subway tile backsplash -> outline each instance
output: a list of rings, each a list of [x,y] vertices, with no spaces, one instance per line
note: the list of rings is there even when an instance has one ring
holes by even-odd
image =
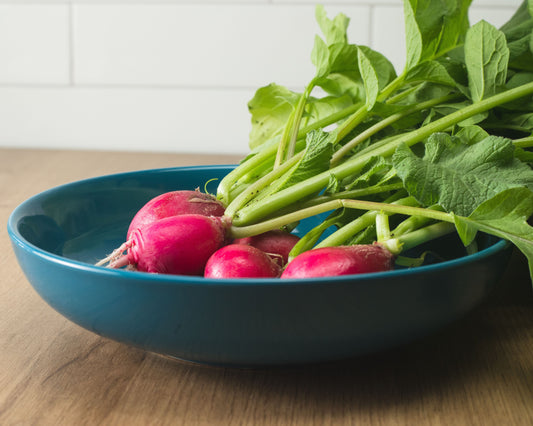
[[[75,82],[82,84],[143,85],[223,88],[256,87],[272,80],[295,86],[302,85],[302,77],[310,76],[313,70],[309,57],[315,32],[314,7],[310,5],[293,5],[279,6],[259,4],[217,4],[207,6],[170,4],[164,6],[148,4],[116,5],[75,5],[73,12],[73,24],[76,29],[74,62]],[[369,20],[369,8],[364,6],[346,6],[346,13],[353,16],[352,37],[368,45],[368,31],[364,30]]]
[[[87,149],[142,150],[178,152],[246,153],[249,122],[247,103],[258,87],[274,82],[299,90],[314,75],[310,57],[314,36],[319,31],[314,19],[315,3],[304,0],[209,0],[201,1],[159,0],[130,0],[12,1],[0,0],[0,146]],[[400,69],[403,65],[404,50],[402,0],[322,0],[330,17],[342,11],[350,17],[349,37],[352,42],[368,45],[383,53]],[[470,17],[472,24],[483,18],[497,26],[504,23],[520,4],[521,0],[473,0]]]

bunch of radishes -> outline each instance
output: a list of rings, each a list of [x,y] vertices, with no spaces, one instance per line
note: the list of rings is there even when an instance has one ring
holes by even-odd
[[[483,232],[511,241],[527,256],[533,280],[533,228],[528,221],[533,216],[533,125],[530,119],[533,109],[533,68],[531,64],[531,32],[533,28],[533,0],[525,0],[511,19],[499,29],[484,21],[470,26],[467,13],[470,1],[405,1],[405,21],[408,40],[404,70],[398,75],[391,61],[371,47],[349,43],[347,31],[349,20],[343,13],[329,20],[323,6],[317,5],[315,17],[324,37],[316,36],[311,57],[317,71],[300,93],[273,83],[258,89],[248,105],[251,115],[250,154],[220,181],[215,197],[195,191],[179,191],[161,195],[142,208],[132,222],[125,243],[97,265],[134,268],[141,271],[223,278],[258,277],[304,278],[391,270],[393,261],[407,265],[423,264],[423,259],[408,259],[400,253],[454,231],[470,253],[476,250],[476,233]],[[282,229],[302,220],[330,211],[329,217],[299,239]],[[322,239],[327,228],[336,231]],[[360,214],[346,213],[353,210],[366,211]],[[426,19],[430,8],[434,19]],[[324,96],[316,97],[315,87]]]
[[[299,239],[296,235],[279,229],[275,229],[254,236],[234,239],[231,235],[231,220],[224,215],[224,205],[213,196],[199,191],[184,191],[167,192],[152,199],[137,212],[130,224],[126,241],[110,255],[98,262],[97,266],[106,265],[111,268],[127,267],[139,271],[154,273],[204,276],[210,278],[299,278],[340,275],[389,270],[393,265],[394,256],[385,248],[378,244],[319,248],[304,252],[288,262],[290,252]]]

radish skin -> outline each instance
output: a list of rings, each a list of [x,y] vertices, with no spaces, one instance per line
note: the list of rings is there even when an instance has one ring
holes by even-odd
[[[163,218],[185,214],[199,214],[207,216],[223,216],[225,211],[223,204],[212,195],[195,190],[180,190],[178,191],[173,191],[162,194],[148,201],[136,214],[130,223],[126,239],[129,240],[133,232],[150,224]]]
[[[281,271],[281,266],[266,253],[252,246],[241,244],[231,244],[218,249],[209,259],[205,267],[204,277],[209,278],[279,278]]]
[[[161,219],[133,232],[131,238],[121,248],[127,250],[127,254],[119,256],[109,264],[109,268],[117,268],[128,265],[139,271],[155,273],[187,275],[202,275],[207,261],[211,255],[225,243],[227,225],[224,218],[194,214],[186,214]]]
[[[395,257],[389,250],[378,244],[366,245],[342,246],[317,248],[302,253],[297,256],[290,262],[282,273],[281,278],[305,278],[335,276],[376,272],[387,271],[393,268]]]
[[[290,251],[299,240],[300,238],[297,236],[281,230],[273,230],[255,236],[236,239],[232,242],[236,244],[242,244],[255,247],[266,253],[279,263],[281,267],[287,264]]]
[[[130,223],[127,233],[125,242],[106,257],[97,262],[94,266],[102,266],[107,265],[111,268],[118,268],[124,266],[129,263],[123,258],[123,252],[131,247],[134,233],[162,219],[170,217],[188,214],[193,214],[205,216],[222,217],[225,211],[223,204],[210,194],[203,193],[198,190],[178,190],[164,193],[151,199],[137,212]]]

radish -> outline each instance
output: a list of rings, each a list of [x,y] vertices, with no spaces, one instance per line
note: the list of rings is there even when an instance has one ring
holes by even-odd
[[[273,230],[255,236],[240,238],[233,241],[236,244],[243,244],[255,247],[268,254],[283,267],[288,261],[289,253],[300,238],[297,236],[281,230]]]
[[[344,275],[386,271],[393,268],[394,260],[394,256],[389,250],[378,244],[360,245],[316,248],[302,253],[295,257],[287,266],[280,278],[306,278]]]
[[[211,194],[203,193],[198,190],[179,190],[164,193],[149,200],[135,215],[129,225],[126,237],[126,242],[112,252],[110,255],[96,263],[96,266],[102,266],[108,263],[113,264],[130,245],[135,232],[148,226],[164,218],[187,214],[196,214],[206,216],[214,216],[219,217],[224,215],[224,206]]]
[[[243,244],[231,244],[218,249],[209,259],[205,267],[204,277],[209,278],[278,278],[281,273],[281,266],[267,254],[255,247]]]
[[[227,225],[223,217],[207,216],[196,214],[185,214],[161,219],[134,231],[129,239],[118,250],[121,254],[117,256],[117,251],[114,252],[115,256],[111,258],[108,267],[113,268],[118,268],[128,265],[139,271],[158,273],[188,275],[202,275],[207,261],[211,255],[225,243]],[[121,253],[127,250],[127,254]]]
[[[222,216],[225,210],[223,204],[219,201],[211,194],[203,193],[198,190],[180,190],[165,193],[155,197],[146,203],[136,214],[130,223],[126,239],[130,239],[131,235],[134,231],[160,219],[171,216],[175,216],[183,214],[199,214],[207,216]]]

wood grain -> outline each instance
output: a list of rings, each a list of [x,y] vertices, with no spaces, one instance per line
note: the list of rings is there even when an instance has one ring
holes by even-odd
[[[533,425],[533,299],[526,265],[521,255],[515,253],[499,287],[481,307],[439,333],[412,344],[374,355],[330,364],[283,368],[237,370],[188,364],[132,348],[93,334],[68,321],[53,310],[34,292],[19,268],[12,252],[5,227],[10,212],[26,198],[50,187],[84,178],[123,171],[196,164],[233,163],[239,158],[227,156],[1,149],[0,155],[0,235],[0,425],[11,425],[354,425]]]

